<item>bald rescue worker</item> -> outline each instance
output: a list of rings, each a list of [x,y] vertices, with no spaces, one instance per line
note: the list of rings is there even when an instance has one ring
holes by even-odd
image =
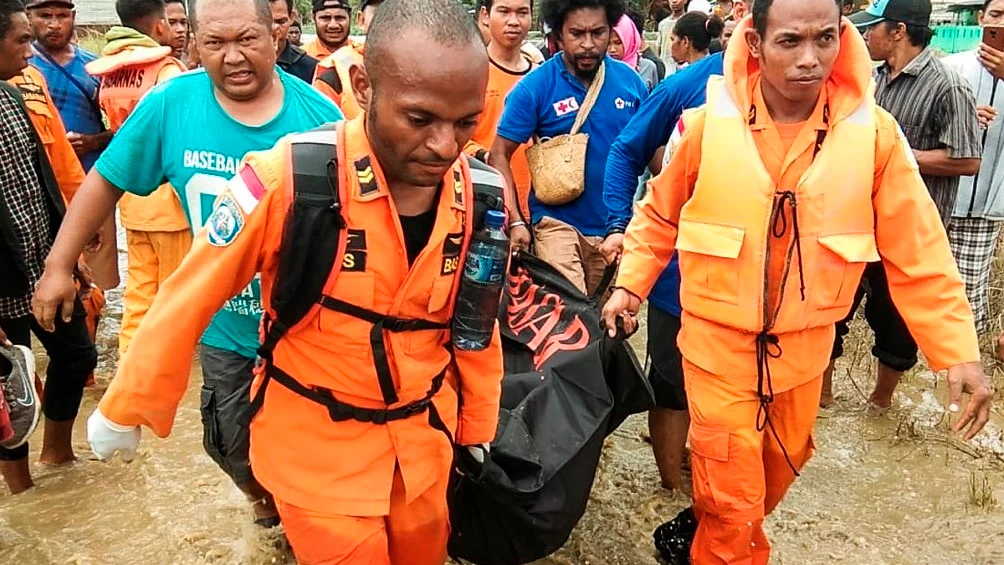
[[[813,452],[812,434],[823,373],[828,363],[835,325],[849,310],[865,264],[882,260],[894,298],[933,371],[948,369],[950,411],[959,417],[952,428],[970,440],[988,421],[991,394],[983,370],[971,311],[937,211],[925,187],[908,144],[893,118],[876,105],[870,93],[871,62],[863,40],[847,20],[841,20],[839,0],[756,0],[750,17],[740,23],[725,55],[724,76],[709,81],[706,107],[683,116],[684,131],[664,172],[656,178],[628,228],[616,289],[602,311],[609,328],[621,316],[630,332],[635,326],[634,316],[676,249],[681,267],[682,330],[679,335],[690,412],[694,507],[698,525],[690,556],[694,565],[767,564],[770,548],[762,526]]]
[[[86,66],[87,72],[100,80],[99,102],[113,132],[118,131],[144,95],[157,85],[184,72],[185,66],[173,56],[173,33],[166,15],[166,6],[163,0],[116,0],[116,10],[122,26],[113,26],[105,35],[106,43],[101,57]],[[126,286],[123,294],[124,310],[120,329],[118,349],[120,356],[124,355],[135,332],[163,283],[179,265],[191,246],[192,236],[185,214],[175,190],[167,183],[148,196],[125,194],[119,202],[119,219],[126,232],[128,256]]]
[[[320,61],[315,72],[313,86],[336,103],[348,119],[352,119],[358,116],[362,110],[352,90],[351,68],[363,66],[364,50],[364,45],[349,41],[348,43]],[[366,33],[378,8],[385,0],[362,0],[361,8],[357,15],[357,24],[362,33]]]
[[[477,217],[471,165],[461,152],[482,113],[489,63],[472,20],[455,0],[387,0],[372,24],[364,71],[354,74],[354,89],[366,112],[336,130],[322,129],[288,137],[273,149],[249,155],[195,241],[190,255],[158,296],[131,346],[145,354],[127,356],[93,417],[110,423],[90,436],[96,452],[134,451],[141,424],[163,437],[169,434],[186,388],[194,346],[214,313],[260,271],[266,315],[261,365],[252,394],[258,411],[251,424],[251,459],[255,475],[275,497],[284,527],[299,562],[306,564],[442,565],[449,531],[446,492],[453,456],[451,436],[459,446],[482,446],[495,438],[503,365],[497,325],[490,346],[481,352],[451,349],[449,329],[466,246]],[[325,270],[300,272],[324,286],[323,298],[307,301],[307,317],[283,332],[284,313],[275,307],[295,264],[319,262],[295,209],[291,209],[295,178],[297,203],[308,187],[340,191],[338,207],[324,202],[316,225],[344,226],[341,260]],[[501,196],[501,176],[484,166],[477,178],[490,177]]]

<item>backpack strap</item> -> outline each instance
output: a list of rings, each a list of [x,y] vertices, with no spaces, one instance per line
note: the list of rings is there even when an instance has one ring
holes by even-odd
[[[343,92],[343,88],[341,80],[336,68],[334,67],[327,67],[329,68],[322,67],[322,71],[318,73],[316,79],[328,85],[336,94],[341,95]]]
[[[488,165],[476,159],[470,158],[465,155],[470,171],[474,196],[474,205],[473,224],[471,233],[475,233],[483,227],[485,215],[488,210],[495,210],[505,212],[504,187],[504,181],[500,173]]]
[[[342,213],[342,201],[345,197],[345,187],[340,185],[337,159],[335,125],[330,125],[293,137],[291,142],[292,180],[292,202],[282,235],[276,281],[272,289],[270,307],[275,317],[266,314],[264,321],[264,338],[258,353],[263,359],[270,360],[273,348],[287,332],[301,322],[319,301],[329,277],[337,275],[346,246],[346,223]]]

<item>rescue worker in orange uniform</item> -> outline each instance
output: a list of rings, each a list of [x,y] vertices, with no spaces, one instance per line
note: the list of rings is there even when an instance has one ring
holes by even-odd
[[[67,206],[75,195],[85,176],[82,166],[72,146],[66,136],[66,130],[46,84],[44,77],[35,67],[28,65],[17,75],[8,81],[19,89],[23,97],[34,127],[38,133],[43,144],[61,193]],[[102,289],[93,282],[90,268],[86,265],[86,252],[78,263],[76,277],[79,297],[86,313],[86,324],[91,340],[95,340],[101,312],[105,304],[105,298]],[[87,378],[86,386],[94,385],[93,371]]]
[[[983,370],[971,311],[937,211],[918,172],[916,161],[894,119],[877,105],[870,93],[871,63],[864,42],[833,0],[757,0],[751,15],[740,23],[726,53],[724,77],[711,78],[706,107],[683,115],[684,132],[665,171],[653,181],[628,229],[616,289],[602,311],[609,328],[621,316],[628,331],[635,329],[634,315],[676,249],[681,265],[682,328],[679,337],[690,413],[694,509],[698,524],[689,557],[694,565],[768,564],[770,548],[761,524],[781,499],[813,451],[812,434],[823,373],[828,363],[835,323],[847,314],[866,263],[882,260],[895,301],[934,371],[948,369],[950,412],[960,416],[952,428],[971,439],[988,421],[991,396]],[[964,392],[971,396],[960,415]]]
[[[123,26],[112,27],[105,35],[107,43],[101,52],[103,56],[87,65],[87,71],[101,81],[99,101],[113,131],[118,131],[145,93],[159,84],[185,71],[183,64],[172,56],[172,32],[168,23],[163,0],[120,0],[115,6]],[[126,231],[128,258],[126,286],[123,296],[124,308],[119,338],[119,355],[124,355],[140,323],[166,279],[179,265],[191,246],[192,236],[184,211],[174,189],[165,183],[148,197],[124,194],[119,203],[120,220]]]
[[[299,562],[306,564],[439,565],[445,562],[449,527],[446,492],[453,456],[450,438],[479,457],[496,432],[501,391],[502,355],[497,325],[487,350],[452,350],[448,329],[475,213],[471,166],[461,152],[482,112],[489,65],[479,37],[462,6],[452,0],[386,0],[370,32],[365,71],[355,74],[354,89],[366,112],[337,130],[317,130],[286,138],[272,150],[250,154],[195,241],[189,256],[158,296],[131,345],[143,355],[127,355],[93,418],[89,436],[96,453],[135,452],[140,425],[147,425],[159,436],[168,436],[187,386],[194,346],[214,313],[260,271],[265,315],[261,365],[251,394],[259,410],[251,423],[251,463],[256,477],[275,497],[285,531]],[[315,260],[318,254],[287,255],[283,235],[296,228],[292,179],[298,178],[297,146],[320,146],[322,178],[345,195],[328,225],[344,222],[344,254],[330,272],[323,273],[324,293],[299,324],[275,334],[283,317],[275,306],[287,259]],[[485,167],[478,177],[491,176],[502,195],[501,176]],[[426,48],[440,54],[429,59]]]
[[[310,56],[320,61],[327,57],[342,47],[351,44],[350,34],[351,30],[351,6],[347,0],[312,0],[312,13],[316,31],[316,39],[302,48]]]
[[[498,125],[505,107],[505,99],[518,82],[534,68],[535,64],[521,48],[530,29],[532,4],[531,0],[485,0],[478,12],[479,25],[489,28],[490,40],[487,46],[490,61],[488,90],[486,94],[485,108],[474,134],[464,151],[469,155],[487,162],[490,149],[495,141]],[[529,167],[526,156],[527,144],[518,146],[510,162],[521,214],[524,220],[531,218],[528,204],[531,181]]]
[[[350,40],[346,45],[319,61],[314,75],[313,86],[337,104],[348,120],[353,119],[363,112],[352,90],[351,70],[354,66],[359,67],[363,66],[364,46]],[[383,0],[363,0],[357,15],[357,25],[363,33],[367,31],[374,15]]]
[[[340,108],[347,119],[353,119],[362,113],[362,109],[352,89],[351,72],[353,67],[362,68],[364,58],[364,47],[351,42],[318,62],[312,85],[316,89],[329,98]]]

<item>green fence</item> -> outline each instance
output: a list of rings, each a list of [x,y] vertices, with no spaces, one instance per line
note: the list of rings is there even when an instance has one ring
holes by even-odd
[[[978,26],[943,25],[935,28],[935,33],[930,46],[947,54],[951,54],[971,50],[976,48],[980,42],[982,37],[982,28]]]

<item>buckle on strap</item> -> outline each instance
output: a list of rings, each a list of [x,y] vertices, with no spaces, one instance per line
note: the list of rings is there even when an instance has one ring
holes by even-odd
[[[274,380],[293,392],[326,408],[332,421],[337,422],[351,420],[382,425],[392,421],[406,419],[424,413],[432,407],[432,400],[441,388],[445,379],[445,368],[432,380],[430,389],[423,398],[403,406],[392,409],[373,409],[358,407],[338,400],[329,389],[318,387],[307,387],[283,371],[270,364],[266,368],[265,378]]]
[[[448,324],[419,319],[406,319],[382,314],[327,295],[322,295],[318,302],[322,307],[360,319],[373,324],[369,337],[378,381],[385,405],[393,405],[399,401],[387,353],[388,349],[383,331],[398,333],[406,331],[434,330],[449,329]]]

